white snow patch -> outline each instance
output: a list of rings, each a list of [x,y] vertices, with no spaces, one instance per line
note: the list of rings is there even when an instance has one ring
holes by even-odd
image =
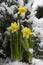
[[[16,14],[13,14],[13,18],[16,19],[18,16],[17,12]]]
[[[33,22],[33,27],[38,27],[43,29],[43,17],[39,19],[34,15],[32,16],[31,16],[29,20]]]
[[[39,59],[33,58],[32,62],[33,64],[34,65],[43,65],[43,61]]]
[[[16,61],[15,62],[11,62],[8,64],[5,65],[28,65],[30,64],[23,62],[25,63]]]
[[[43,48],[43,42],[42,42],[39,44],[40,48]]]
[[[15,11],[15,7],[16,8],[18,7],[16,5],[12,5],[11,7],[10,5],[10,9],[13,11]]]
[[[6,7],[6,9],[9,14],[13,14],[13,11],[10,9],[12,8]]]
[[[30,65],[43,65],[43,61],[39,59],[33,58],[32,60],[32,64]],[[7,64],[5,65],[28,65],[30,64],[23,62],[25,63],[16,61],[14,62],[10,62]]]
[[[24,1],[22,0],[18,0],[19,6],[24,6]]]
[[[31,48],[29,48],[28,51],[32,54],[34,50]]]
[[[41,31],[42,31],[42,29],[38,27],[33,27],[33,31],[35,35],[36,33],[36,36],[39,36]]]
[[[33,4],[32,9],[35,10],[39,7],[43,7],[43,0],[34,0]]]

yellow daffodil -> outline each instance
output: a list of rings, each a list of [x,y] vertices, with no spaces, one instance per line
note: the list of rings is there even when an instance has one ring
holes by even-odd
[[[22,6],[21,5],[18,9],[18,14],[22,15],[23,14],[26,12],[26,8]]]
[[[12,31],[12,32],[16,32],[18,29],[18,24],[17,26],[16,22],[12,23],[11,24],[11,25],[8,29]]]
[[[25,27],[22,31],[23,35],[23,37],[28,38],[29,38],[29,35],[32,34],[31,30],[29,28]]]

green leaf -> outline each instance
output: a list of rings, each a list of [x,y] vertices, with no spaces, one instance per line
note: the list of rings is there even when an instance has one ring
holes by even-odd
[[[22,45],[26,52],[27,50],[28,52],[29,46],[29,44],[27,39],[21,39],[21,43]]]

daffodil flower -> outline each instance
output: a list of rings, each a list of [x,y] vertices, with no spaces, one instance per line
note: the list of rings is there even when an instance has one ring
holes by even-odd
[[[12,32],[16,32],[18,29],[18,24],[17,26],[16,22],[12,23],[11,22],[11,27],[10,25],[8,29],[12,31]]]
[[[26,12],[26,8],[22,6],[21,5],[18,9],[18,14],[22,15],[23,14]]]
[[[22,30],[23,36],[23,37],[28,38],[30,37],[28,36],[32,34],[32,33],[30,29],[26,27]]]

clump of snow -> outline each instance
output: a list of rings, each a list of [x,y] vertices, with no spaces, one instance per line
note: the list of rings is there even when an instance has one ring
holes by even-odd
[[[34,9],[32,10],[35,10],[39,7],[43,7],[43,0],[34,0],[32,8]]]
[[[1,6],[6,7],[9,5],[4,3],[6,2],[2,2],[1,5]]]
[[[0,5],[0,10],[5,11],[5,8],[1,6]]]
[[[36,25],[37,27],[41,27],[43,30],[43,18],[40,18],[40,20],[39,18],[37,22],[36,20]]]
[[[33,27],[33,33],[37,36],[43,40],[43,29],[39,27]]]
[[[43,29],[43,18],[38,19],[34,14],[33,16],[31,16],[29,20],[33,22],[33,26],[35,27],[39,27]]]
[[[30,1],[24,6],[28,9],[27,10],[31,12],[32,8],[31,7],[32,2]]]
[[[41,31],[40,32],[40,38],[43,38],[43,30]]]
[[[13,18],[16,19],[18,17],[17,13],[15,14],[13,14]]]
[[[3,18],[3,15],[0,14],[0,18]]]
[[[34,65],[43,65],[43,61],[39,59],[33,58],[32,62],[33,64]]]
[[[35,23],[39,20],[38,19],[32,12],[33,15],[30,16],[29,20],[33,22],[33,27],[35,27],[37,23]]]
[[[24,1],[22,0],[18,0],[19,6],[24,6]]]
[[[34,50],[31,48],[29,48],[28,51],[32,54]]]
[[[10,9],[12,8],[6,7],[6,9],[8,13],[9,14],[13,14],[13,11]]]
[[[42,42],[39,44],[40,48],[43,48],[43,42]]]
[[[12,5],[11,7],[10,5],[10,9],[14,12],[17,7],[16,5]]]
[[[33,30],[33,31],[36,36],[40,36],[40,31],[41,33],[42,29],[38,27],[34,27]]]
[[[9,8],[7,4],[4,3],[6,2],[2,2],[0,8],[4,13],[6,9],[8,14],[13,14],[13,12],[10,7]]]

